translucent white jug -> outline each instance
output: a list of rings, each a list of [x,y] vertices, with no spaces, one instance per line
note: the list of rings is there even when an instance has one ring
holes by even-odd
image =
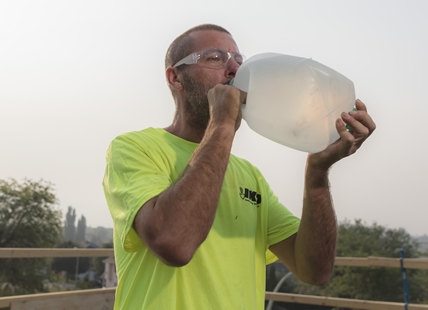
[[[335,125],[336,120],[342,112],[352,111],[355,103],[355,90],[352,81],[330,68],[310,59],[273,53],[264,53],[252,57],[243,63],[237,72],[233,85],[247,93],[246,103],[242,107],[243,118],[251,129],[265,137],[286,146],[302,151],[314,153],[321,151],[339,138]]]

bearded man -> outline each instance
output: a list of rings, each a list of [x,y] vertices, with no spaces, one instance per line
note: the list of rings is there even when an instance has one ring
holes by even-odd
[[[246,94],[229,84],[244,59],[230,33],[222,27],[206,24],[190,29],[176,39],[169,48],[165,60],[166,78],[176,105],[176,111],[171,125],[165,128],[151,128],[123,134],[113,140],[107,154],[107,164],[103,184],[107,201],[114,223],[114,243],[118,280],[115,309],[193,310],[210,309],[217,310],[226,309],[260,310],[264,308],[265,279],[265,265],[279,258],[301,281],[315,285],[325,285],[331,276],[334,263],[337,234],[337,225],[329,188],[328,171],[334,163],[354,153],[376,128],[362,101],[356,100],[356,111],[345,113],[335,122],[340,139],[321,152],[307,155],[302,214],[300,220],[281,204],[258,169],[245,160],[231,154],[232,143],[241,122],[241,105],[245,103]],[[347,131],[345,123],[352,129]]]

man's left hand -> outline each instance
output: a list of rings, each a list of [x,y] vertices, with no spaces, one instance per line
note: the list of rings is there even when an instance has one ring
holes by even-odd
[[[356,111],[352,111],[348,113],[342,112],[341,119],[337,119],[336,124],[336,128],[340,136],[340,138],[329,146],[324,150],[318,153],[310,154],[308,159],[310,164],[319,169],[327,170],[336,162],[343,158],[355,153],[361,146],[364,142],[373,132],[376,128],[376,125],[368,113],[365,105],[359,98],[356,102]],[[351,129],[347,129],[345,124],[347,124]]]

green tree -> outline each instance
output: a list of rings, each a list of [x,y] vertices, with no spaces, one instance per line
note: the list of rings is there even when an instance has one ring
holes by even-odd
[[[421,289],[421,290],[420,294],[413,299],[411,299],[411,302],[428,304],[428,270],[426,269],[424,270],[419,270],[414,279],[418,284],[418,285]],[[423,247],[424,251],[421,256],[426,258],[427,256],[428,258],[428,250],[426,247],[426,243]]]
[[[76,213],[75,209],[70,206],[69,205],[68,210],[66,215],[66,219],[64,223],[64,240],[66,241],[70,241],[74,242],[75,241],[76,233],[75,225]]]
[[[401,270],[397,268],[373,267],[368,268],[362,267],[336,267],[331,281],[323,288],[317,288],[299,284],[295,291],[302,293],[309,293],[346,298],[372,300],[399,302],[403,302],[403,287]],[[360,220],[355,220],[355,222],[346,221],[339,225],[339,236],[337,250],[337,257],[365,257],[372,256],[398,258],[400,257],[399,249],[404,248],[406,258],[418,257],[418,244],[404,229],[388,229],[375,223],[370,226],[366,225]],[[407,275],[409,283],[410,296],[411,300],[419,300],[423,290],[421,282],[418,278],[419,270],[407,269]]]
[[[102,246],[102,244],[112,242],[113,238],[113,229],[111,228],[99,227],[94,228],[90,227],[86,227],[86,240],[88,240],[93,243],[97,244],[98,246]]]
[[[56,272],[66,271],[67,275],[66,277],[67,281],[71,278],[74,279],[76,272],[76,266],[78,269],[78,273],[87,272],[90,267],[90,257],[78,257],[80,258],[72,257],[60,257],[58,258],[54,258],[51,265],[51,269]],[[72,241],[67,241],[57,246],[59,248],[77,248],[80,246]]]
[[[370,226],[365,225],[361,220],[356,220],[354,224],[348,221],[341,224],[339,228],[339,239],[337,251],[337,256],[365,257],[369,256],[373,256],[397,258],[400,256],[399,249],[404,248],[406,258],[416,257],[418,253],[418,245],[404,229],[388,229],[375,223]],[[351,267],[337,267],[333,278],[325,290],[325,294],[332,296],[373,300],[403,302],[402,274],[400,268],[385,268],[375,267],[371,268]],[[413,296],[418,293],[418,289],[413,280],[416,270],[407,270],[407,274],[409,278],[410,290],[410,295]]]
[[[13,179],[0,180],[0,247],[26,247],[47,248],[54,247],[59,241],[61,234],[61,212],[56,208],[57,200],[51,183],[43,181],[37,182],[25,179],[21,183]],[[8,288],[4,290],[0,289],[0,296],[16,294],[34,293],[44,291],[43,282],[46,277],[48,263],[47,259],[38,259],[34,258],[22,259],[10,258],[12,259],[0,259],[0,287]]]
[[[76,235],[75,239],[76,243],[80,243],[79,244],[85,241],[86,225],[86,218],[82,215],[78,222]]]
[[[93,263],[92,269],[95,273],[97,276],[101,276],[101,275],[104,271],[105,265],[102,261],[108,257],[95,257],[93,260],[92,265]],[[102,245],[102,248],[113,248],[113,242],[107,242]]]

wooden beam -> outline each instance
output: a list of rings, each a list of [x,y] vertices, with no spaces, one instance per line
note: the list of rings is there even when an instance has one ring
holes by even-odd
[[[80,248],[0,248],[0,258],[32,258],[67,257],[94,257],[113,256],[115,251],[111,248],[98,248],[94,249]]]
[[[8,307],[12,306],[12,310],[42,309],[49,310],[59,309],[59,305],[74,305],[78,308],[71,307],[74,309],[88,309],[89,304],[94,304],[104,305],[104,308],[98,308],[98,306],[90,307],[91,310],[102,309],[110,309],[114,300],[115,288],[105,288],[103,289],[93,289],[52,293],[25,295],[5,297],[0,297],[0,308]],[[318,305],[367,310],[401,310],[405,308],[403,303],[386,302],[329,297],[305,295],[282,293],[266,292],[265,296],[266,300],[272,300],[280,302],[296,303],[301,304]],[[408,304],[408,310],[428,310],[428,305],[414,304]]]
[[[428,258],[407,258],[409,259],[404,259],[404,266],[405,268],[414,269],[428,269]]]
[[[270,292],[266,292],[266,300],[272,300],[280,302],[296,303],[300,304],[317,305],[321,305],[326,306],[348,308],[354,309],[373,310],[404,310],[404,303],[385,302],[364,300],[349,299],[341,298],[317,296]],[[428,305],[410,304],[408,306],[408,310],[428,310]]]
[[[368,267],[368,261],[366,257],[357,258],[355,257],[336,257],[335,260],[335,266],[347,266],[364,267]]]
[[[93,257],[114,256],[114,250],[111,248],[97,248],[95,249],[79,248],[0,248],[0,258],[32,258],[67,257]],[[383,267],[400,268],[400,259],[396,258],[374,257],[336,257],[335,262],[336,266],[374,267]],[[406,258],[404,261],[404,267],[410,269],[428,269],[428,258]]]
[[[383,267],[400,268],[400,259],[396,258],[374,257],[363,257],[359,258],[355,257],[336,257],[335,262],[335,266],[344,266],[367,267]],[[405,268],[412,269],[428,269],[428,258],[407,258],[403,260]]]
[[[116,288],[104,288],[100,289],[95,289],[81,290],[61,292],[48,293],[36,294],[22,295],[14,296],[0,297],[0,308],[10,307],[13,304],[18,306],[23,303],[33,303],[37,301],[44,301],[49,303],[49,301],[55,299],[68,298],[71,300],[78,298],[84,301],[89,297],[96,295],[104,295],[103,298],[109,298],[113,295],[113,301]],[[35,309],[46,309],[44,308],[32,308]]]

